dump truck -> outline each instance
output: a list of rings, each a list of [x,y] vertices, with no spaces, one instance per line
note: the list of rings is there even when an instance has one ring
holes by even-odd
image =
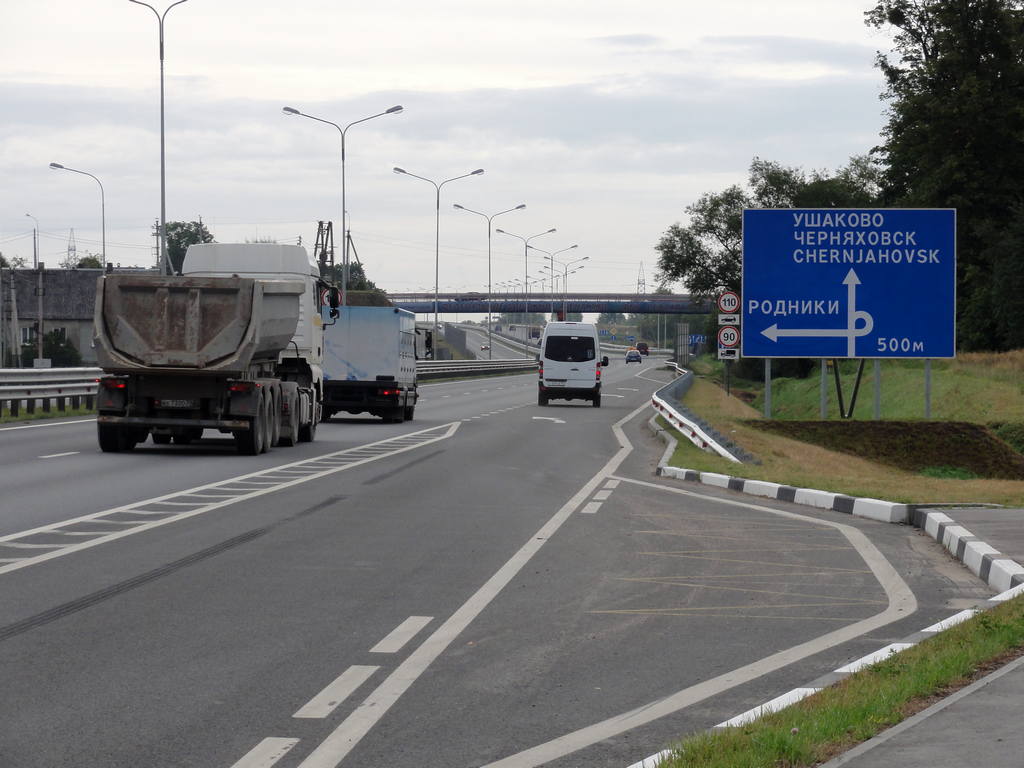
[[[340,308],[336,322],[325,329],[324,382],[324,419],[342,411],[354,414],[366,412],[397,423],[413,419],[417,399],[416,344],[415,314],[395,307],[365,306],[347,306]]]
[[[102,452],[128,451],[151,436],[155,444],[186,444],[199,439],[207,429],[232,435],[239,453],[253,455],[301,441],[313,441],[322,410],[323,382],[323,310],[336,314],[338,290],[321,279],[319,267],[303,247],[270,243],[240,244],[209,243],[189,246],[180,275],[106,274],[98,279],[94,318],[94,341],[99,365],[105,373],[98,386],[98,440]]]

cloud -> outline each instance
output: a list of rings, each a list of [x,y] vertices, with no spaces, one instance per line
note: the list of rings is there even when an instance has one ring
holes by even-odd
[[[595,42],[612,46],[621,47],[646,48],[664,44],[666,39],[650,34],[635,33],[637,34],[625,34],[605,36],[590,38]]]

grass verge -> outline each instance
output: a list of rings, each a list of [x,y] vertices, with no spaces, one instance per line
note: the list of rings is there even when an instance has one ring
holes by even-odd
[[[817,765],[875,735],[1024,652],[1024,596],[999,605],[887,659],[858,672],[796,704],[746,725],[702,733],[683,740],[676,748],[676,754],[661,763],[658,768],[802,768]]]
[[[737,464],[695,448],[684,437],[670,463],[674,466],[845,494],[856,497],[875,498],[904,503],[992,503],[1015,507],[1024,506],[1024,480],[959,476],[955,473],[926,473],[927,468],[904,469],[753,427],[754,422],[763,421],[759,412],[735,397],[730,397],[711,381],[697,378],[684,400],[688,407],[761,461],[761,465]],[[958,467],[960,462],[931,460],[928,467]]]

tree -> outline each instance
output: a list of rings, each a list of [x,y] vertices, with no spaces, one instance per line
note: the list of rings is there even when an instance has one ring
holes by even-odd
[[[15,269],[22,269],[26,267],[26,261],[24,257],[6,257],[0,252],[0,268]]]
[[[626,315],[620,312],[606,312],[600,314],[597,319],[597,324],[602,325],[609,325],[624,324],[626,321]]]
[[[351,262],[349,266],[349,279],[346,287],[347,291],[376,291],[383,292],[372,281],[367,278],[362,264],[357,262]],[[340,287],[343,280],[343,266],[339,264],[326,267],[323,271],[323,277]]]
[[[673,224],[655,246],[659,254],[659,284],[665,286],[676,281],[683,282],[690,293],[699,298],[708,298],[723,290],[740,290],[742,247],[742,212],[746,208],[825,207],[864,207],[877,204],[880,194],[881,169],[869,157],[856,156],[835,172],[814,171],[808,176],[802,169],[754,158],[749,169],[749,191],[736,184],[720,192],[707,192],[686,209],[690,217],[689,225]]]
[[[104,266],[100,258],[93,254],[89,254],[79,260],[74,267],[79,269],[90,268],[103,268]]]
[[[180,273],[188,246],[194,244],[215,242],[213,237],[201,220],[191,222],[179,221],[170,221],[166,223],[166,232],[167,240],[166,244],[168,256],[174,273]]]
[[[58,331],[51,331],[43,335],[43,357],[50,359],[53,367],[77,367],[81,365],[81,356],[77,349]],[[38,350],[36,343],[22,344],[22,366],[31,367]]]
[[[883,96],[889,103],[888,118],[877,153],[885,167],[886,200],[889,204],[910,207],[953,207],[958,210],[957,279],[959,345],[964,349],[1007,348],[1021,337],[1019,314],[1014,321],[994,310],[997,300],[1006,294],[1008,283],[1024,270],[1024,254],[1019,247],[1019,218],[1024,196],[1024,4],[1021,0],[881,0],[865,14],[868,26],[894,31],[894,57],[879,54],[875,60],[888,86]]]

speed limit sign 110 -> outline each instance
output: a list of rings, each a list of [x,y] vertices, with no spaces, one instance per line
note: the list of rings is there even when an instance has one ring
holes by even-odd
[[[719,329],[718,336],[718,342],[720,347],[727,348],[734,348],[738,346],[740,339],[739,329],[734,326],[724,326]]]
[[[719,295],[717,302],[718,308],[721,313],[728,314],[732,314],[738,312],[740,305],[740,299],[738,294],[733,291],[726,291]]]

